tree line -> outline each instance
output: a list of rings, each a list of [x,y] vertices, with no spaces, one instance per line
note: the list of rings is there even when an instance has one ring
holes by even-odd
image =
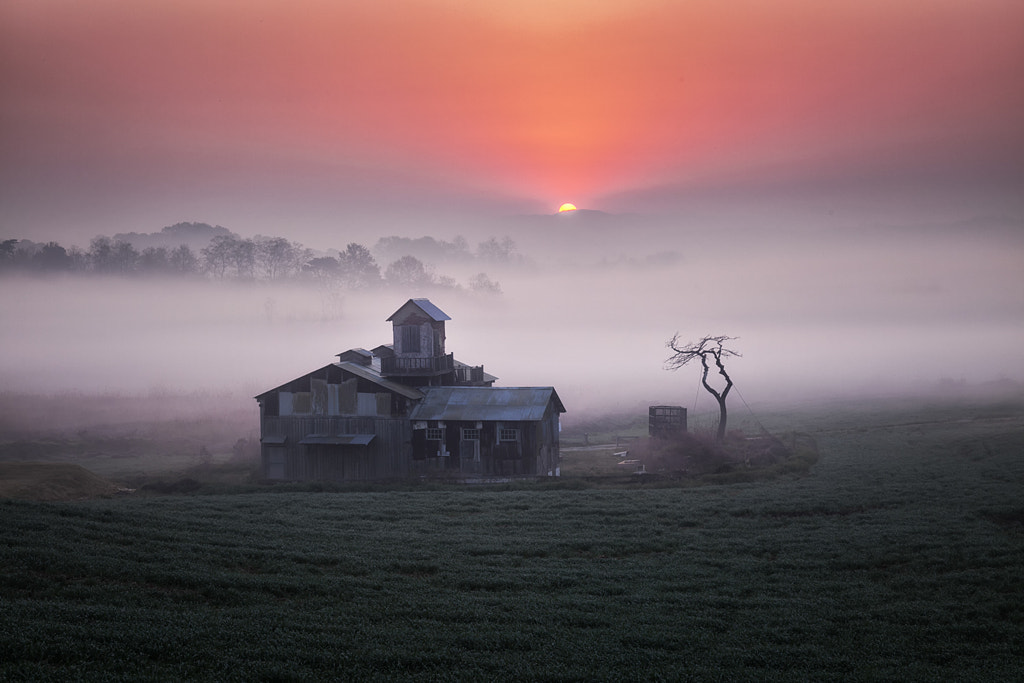
[[[15,239],[0,240],[0,272],[72,273],[117,276],[165,276],[226,281],[305,281],[329,288],[366,289],[390,286],[461,288],[454,278],[436,274],[431,266],[412,253],[418,253],[439,261],[497,264],[521,261],[510,238],[481,242],[474,253],[462,236],[450,242],[429,237],[420,238],[386,237],[378,241],[375,250],[391,259],[383,269],[369,248],[356,242],[349,243],[344,250],[333,250],[321,254],[282,237],[243,238],[233,234],[215,234],[205,246],[197,250],[184,243],[175,247],[149,246],[139,250],[128,239],[99,236],[91,240],[88,250],[73,246],[66,248],[55,241],[40,243]],[[484,293],[501,293],[500,285],[481,271],[465,284],[471,290]]]

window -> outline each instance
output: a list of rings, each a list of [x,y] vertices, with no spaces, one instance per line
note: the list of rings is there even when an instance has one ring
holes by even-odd
[[[518,429],[510,428],[501,428],[499,431],[499,441],[505,442],[506,441],[518,441],[519,431]]]
[[[428,440],[439,441],[443,439],[443,430],[440,428],[428,428],[426,431],[426,439]]]
[[[401,327],[401,353],[407,353],[414,352],[418,353],[421,349],[420,344],[420,340],[419,327],[414,325],[406,325]]]
[[[478,429],[464,428],[462,431],[462,440],[480,440],[480,430]]]

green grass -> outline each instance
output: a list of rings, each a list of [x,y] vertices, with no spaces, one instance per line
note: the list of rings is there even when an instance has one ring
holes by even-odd
[[[686,487],[442,487],[314,493],[279,488],[234,494],[131,497],[73,503],[0,502],[0,680],[307,680],[316,678],[451,680],[1021,680],[1020,652],[1024,650],[1024,412],[1020,408],[908,406],[888,411],[798,411],[765,418],[815,435],[821,456],[807,475],[783,475],[768,481]]]

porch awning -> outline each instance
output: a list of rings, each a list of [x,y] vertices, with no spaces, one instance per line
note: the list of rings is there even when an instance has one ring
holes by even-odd
[[[355,445],[364,446],[369,444],[375,438],[375,434],[352,434],[332,435],[310,434],[303,437],[298,443],[302,445]]]
[[[287,437],[286,435],[264,435],[261,439],[261,443],[268,444],[277,445],[286,443]]]

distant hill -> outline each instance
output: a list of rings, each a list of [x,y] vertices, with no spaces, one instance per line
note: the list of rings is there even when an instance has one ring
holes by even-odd
[[[126,241],[132,244],[139,251],[149,247],[164,247],[172,249],[184,244],[188,245],[194,252],[206,247],[215,236],[229,236],[238,237],[233,232],[221,226],[212,226],[206,223],[194,222],[181,222],[170,226],[164,227],[161,231],[153,233],[139,233],[135,232],[114,234],[113,239]]]

